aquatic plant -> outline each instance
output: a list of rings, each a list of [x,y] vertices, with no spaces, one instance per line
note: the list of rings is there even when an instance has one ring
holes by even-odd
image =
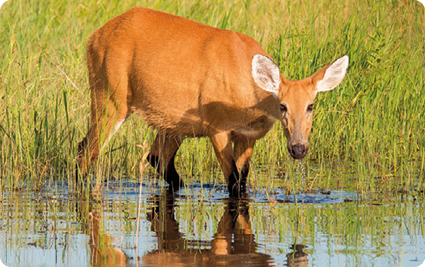
[[[172,1],[168,0],[142,1],[18,1],[6,1],[0,10],[0,42],[3,46],[0,58],[0,162],[1,188],[19,188],[29,181],[38,189],[50,179],[74,180],[77,144],[87,131],[89,119],[89,94],[86,64],[86,42],[92,32],[113,17],[137,5],[165,11],[209,25],[237,31],[251,36],[258,41],[275,60],[284,76],[290,79],[306,77],[339,55],[347,54],[351,59],[346,79],[333,93],[318,95],[315,105],[315,116],[309,154],[305,160],[305,189],[293,180],[300,177],[296,170],[299,163],[289,157],[281,126],[277,123],[273,130],[256,145],[249,182],[252,189],[281,187],[289,190],[312,189],[347,188],[366,194],[384,192],[406,192],[413,195],[423,195],[424,185],[423,178],[425,165],[424,114],[425,98],[424,89],[424,11],[419,2],[413,0],[399,1],[303,1]],[[94,165],[88,178],[138,179],[139,160],[137,144],[152,140],[155,134],[134,115],[119,131]],[[185,140],[177,156],[177,165],[184,178],[208,183],[224,182],[210,143],[205,139]]]

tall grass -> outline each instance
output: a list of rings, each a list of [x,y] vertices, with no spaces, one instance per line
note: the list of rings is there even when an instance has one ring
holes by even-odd
[[[346,53],[350,58],[348,73],[342,84],[332,92],[318,94],[316,99],[313,132],[310,137],[310,150],[306,162],[307,185],[311,188],[335,188],[351,186],[355,190],[366,192],[395,191],[423,192],[424,188],[425,143],[424,112],[425,101],[424,86],[424,8],[415,0],[391,1],[320,0],[316,1],[201,1],[197,0],[177,1],[163,0],[147,1],[26,1],[10,0],[0,9],[0,42],[3,48],[0,53],[0,164],[1,186],[18,188],[28,181],[40,187],[49,179],[73,179],[77,144],[86,134],[89,124],[89,96],[85,49],[88,37],[108,20],[135,6],[142,6],[164,11],[192,19],[202,23],[244,33],[256,39],[277,62],[284,76],[290,79],[301,79],[310,75],[320,68]],[[109,177],[137,177],[139,160],[137,144],[153,141],[154,129],[148,129],[142,120],[133,115],[120,130],[95,164],[93,174]],[[276,186],[291,187],[291,181],[273,179],[283,175],[294,176],[298,163],[289,158],[281,126],[277,123],[272,131],[256,144],[250,182],[252,186]],[[224,181],[208,139],[185,140],[177,156],[178,168],[183,177],[203,182]],[[331,166],[343,166],[343,169],[327,169]]]

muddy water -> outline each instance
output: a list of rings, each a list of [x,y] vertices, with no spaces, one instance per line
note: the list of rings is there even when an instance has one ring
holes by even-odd
[[[249,193],[239,200],[227,198],[226,187],[203,184],[191,185],[177,194],[168,194],[164,188],[150,184],[143,184],[139,203],[139,183],[123,182],[105,187],[102,193],[77,196],[68,193],[66,186],[59,184],[50,185],[40,192],[25,190],[18,192],[2,192],[0,200],[0,259],[8,266],[419,266],[425,259],[424,203],[410,201],[381,204],[357,200],[356,194],[344,192],[309,193],[288,196],[278,189],[272,193],[263,192]]]

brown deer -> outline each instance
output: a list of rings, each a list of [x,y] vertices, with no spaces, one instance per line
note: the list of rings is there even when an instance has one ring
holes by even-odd
[[[249,162],[256,140],[265,136],[277,120],[281,121],[287,140],[287,148],[293,158],[302,159],[308,151],[308,138],[312,124],[313,102],[317,92],[332,90],[344,79],[349,60],[347,56],[341,57],[330,65],[320,69],[310,77],[299,81],[291,81],[284,78],[278,67],[256,41],[244,34],[203,25],[187,19],[162,12],[143,8],[135,8],[110,20],[93,34],[88,43],[87,56],[91,94],[91,125],[86,137],[79,145],[78,162],[80,174],[85,175],[89,164],[98,156],[100,149],[118,129],[129,115],[135,112],[141,115],[148,124],[159,130],[150,152],[149,160],[175,191],[183,185],[174,165],[174,158],[185,137],[209,137],[224,174],[230,195],[237,196],[244,192],[249,168]]]

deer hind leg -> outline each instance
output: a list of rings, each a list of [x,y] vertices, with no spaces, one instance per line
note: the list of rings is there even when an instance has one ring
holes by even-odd
[[[148,159],[150,163],[165,180],[170,186],[173,191],[177,190],[184,185],[184,184],[176,170],[174,160],[178,149],[182,143],[184,139],[183,137],[169,135],[159,130],[150,151]]]
[[[130,114],[127,103],[127,81],[122,81],[117,83],[110,83],[105,87],[99,82],[93,86],[91,94],[91,123],[90,128],[86,136],[78,146],[78,157],[77,155],[78,169],[83,176],[87,173],[89,164],[98,157],[100,150],[103,148],[125,120]]]

